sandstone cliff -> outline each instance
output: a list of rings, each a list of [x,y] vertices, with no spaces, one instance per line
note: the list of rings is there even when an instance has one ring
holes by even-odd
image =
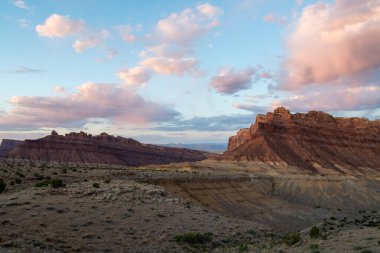
[[[54,161],[64,163],[68,162],[73,163],[110,164],[133,166],[138,166],[156,164],[164,164],[177,162],[194,161],[202,160],[206,158],[206,153],[200,151],[178,148],[163,147],[155,145],[143,144],[131,138],[116,137],[103,133],[97,136],[93,136],[83,132],[66,134],[65,136],[58,135],[54,130],[51,135],[35,140],[26,140],[9,153],[8,157],[44,161]]]
[[[0,157],[4,157],[5,156],[18,145],[22,143],[22,141],[16,140],[7,139],[3,139],[0,146]]]
[[[358,170],[362,170],[366,167],[374,168],[380,170],[380,120],[371,121],[365,118],[336,118],[326,113],[318,111],[311,111],[307,113],[300,113],[292,114],[286,109],[281,107],[264,115],[257,115],[256,122],[247,129],[242,129],[234,136],[230,137],[228,147],[223,156],[240,160],[252,160],[282,163],[308,169],[313,171],[327,169],[333,169],[342,172],[353,169]]]

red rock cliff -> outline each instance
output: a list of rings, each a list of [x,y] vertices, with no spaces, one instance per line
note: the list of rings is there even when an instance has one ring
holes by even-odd
[[[115,164],[119,165],[136,166],[155,164],[164,164],[169,163],[202,160],[206,158],[206,153],[199,151],[187,149],[166,147],[154,145],[144,144],[130,138],[116,137],[103,133],[97,136],[93,136],[84,132],[67,134],[64,136],[53,131],[51,135],[35,140],[26,140],[9,153],[8,157],[35,160],[80,163]]]
[[[286,109],[281,107],[264,115],[257,115],[256,122],[247,129],[240,130],[236,135],[229,138],[228,148],[223,156],[241,160],[271,161],[283,163],[313,170],[320,168],[325,168],[337,170],[343,172],[347,169],[363,169],[367,167],[375,168],[380,170],[380,120],[371,121],[365,118],[336,118],[324,112],[316,111],[311,111],[307,113],[300,113],[292,114]]]

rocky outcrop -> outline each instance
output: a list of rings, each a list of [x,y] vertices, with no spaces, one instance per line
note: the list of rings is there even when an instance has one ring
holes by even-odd
[[[257,115],[256,122],[247,129],[242,129],[234,136],[230,137],[227,151],[224,153],[224,157],[242,160],[250,160],[282,163],[308,169],[313,171],[327,169],[333,169],[342,172],[353,169],[358,170],[363,170],[367,167],[380,169],[380,120],[371,121],[365,118],[335,118],[328,113],[317,111],[311,111],[307,113],[298,113],[292,114],[286,109],[281,107],[264,115]]]
[[[18,145],[22,143],[22,141],[16,140],[7,139],[3,139],[0,146],[0,157],[4,157],[5,156],[11,151]]]
[[[67,134],[63,136],[53,131],[51,135],[35,140],[26,140],[9,153],[8,157],[15,158],[44,161],[53,161],[63,163],[70,163],[107,164],[111,164],[133,166],[138,166],[156,164],[164,164],[178,162],[205,160],[207,153],[188,149],[166,147],[141,143],[131,138],[115,137],[105,133],[95,136],[83,132]]]

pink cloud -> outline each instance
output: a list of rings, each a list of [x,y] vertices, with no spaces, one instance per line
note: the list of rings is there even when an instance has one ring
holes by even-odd
[[[304,8],[299,20],[296,22],[294,31],[288,39],[289,55],[285,65],[286,70],[285,81],[281,88],[294,89],[314,83],[319,84],[325,84],[346,77],[366,72],[376,71],[380,66],[380,2],[377,0],[365,0],[361,1],[343,0],[339,0],[331,4],[317,3]]]
[[[196,9],[191,9],[189,8],[184,10],[180,13],[172,13],[166,18],[159,21],[156,26],[156,36],[162,41],[168,43],[173,43],[185,45],[190,44],[206,32],[211,28],[219,24],[218,18],[223,12],[219,8],[209,4],[205,4],[201,5],[198,5]]]
[[[181,76],[182,75],[186,72],[190,72],[194,70],[195,70],[197,63],[196,59],[193,57],[188,58],[182,57],[170,57],[161,56],[157,57],[150,57],[145,59],[141,61],[141,65],[148,68],[151,68],[154,72],[167,75],[174,74]]]
[[[223,67],[218,71],[217,75],[213,77],[211,81],[210,86],[214,89],[219,93],[226,94],[233,94],[241,90],[248,89],[250,88],[252,83],[252,79],[255,73],[254,69],[250,67],[240,70],[236,70],[230,67]]]
[[[53,88],[54,92],[59,93],[66,93],[66,91],[65,87],[61,86],[56,86]]]
[[[126,86],[129,86],[142,85],[147,83],[151,77],[151,73],[149,70],[145,68],[140,66],[139,66],[134,67],[129,69],[125,69],[118,72],[117,75],[123,82]]]
[[[37,25],[35,29],[39,36],[46,37],[63,37],[71,35],[76,34],[84,30],[86,26],[84,21],[80,20],[71,20],[68,16],[64,16],[57,14],[52,14],[52,15],[48,17],[45,21],[45,23],[41,25]]]
[[[77,53],[81,53],[90,48],[92,48],[101,45],[105,39],[109,36],[109,34],[107,30],[100,30],[102,31],[94,32],[86,32],[86,33],[82,35],[80,39],[75,40],[73,47]]]
[[[146,124],[152,122],[157,122],[171,120],[180,114],[176,111],[165,106],[144,100],[141,96],[137,94],[132,90],[108,84],[97,84],[89,82],[77,87],[77,92],[58,97],[38,97],[16,96],[11,98],[9,102],[14,107],[8,112],[4,111],[0,112],[0,129],[6,130],[29,129],[37,129],[47,127],[81,127],[93,118],[100,118],[108,120],[112,123],[117,124]]]
[[[132,42],[136,41],[136,37],[132,32],[132,27],[129,25],[125,25],[123,26],[119,26],[119,30],[120,34],[121,35],[123,40],[127,42]]]
[[[380,106],[380,87],[375,85],[365,86],[348,86],[340,85],[338,86],[330,87],[327,93],[323,87],[313,86],[302,89],[297,92],[293,92],[293,94],[287,98],[273,103],[276,106],[282,105],[287,107],[294,111],[320,110],[325,111],[344,111],[365,110],[369,110],[377,108]]]
[[[265,16],[264,16],[263,20],[268,23],[273,23],[277,24],[282,25],[286,24],[288,20],[286,16],[279,16],[272,13],[269,14]]]

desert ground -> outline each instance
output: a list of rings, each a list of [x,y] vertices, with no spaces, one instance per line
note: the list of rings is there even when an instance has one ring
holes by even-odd
[[[352,176],[337,175],[332,173],[317,175],[287,165],[265,163],[207,160],[199,162],[139,167],[125,167],[105,165],[67,165],[19,160],[2,160],[0,174],[7,187],[0,197],[0,252],[7,252],[368,252],[380,252],[380,178],[371,173]],[[316,237],[312,239],[309,232],[314,225],[317,229]],[[50,179],[61,179],[63,185],[52,183]]]

